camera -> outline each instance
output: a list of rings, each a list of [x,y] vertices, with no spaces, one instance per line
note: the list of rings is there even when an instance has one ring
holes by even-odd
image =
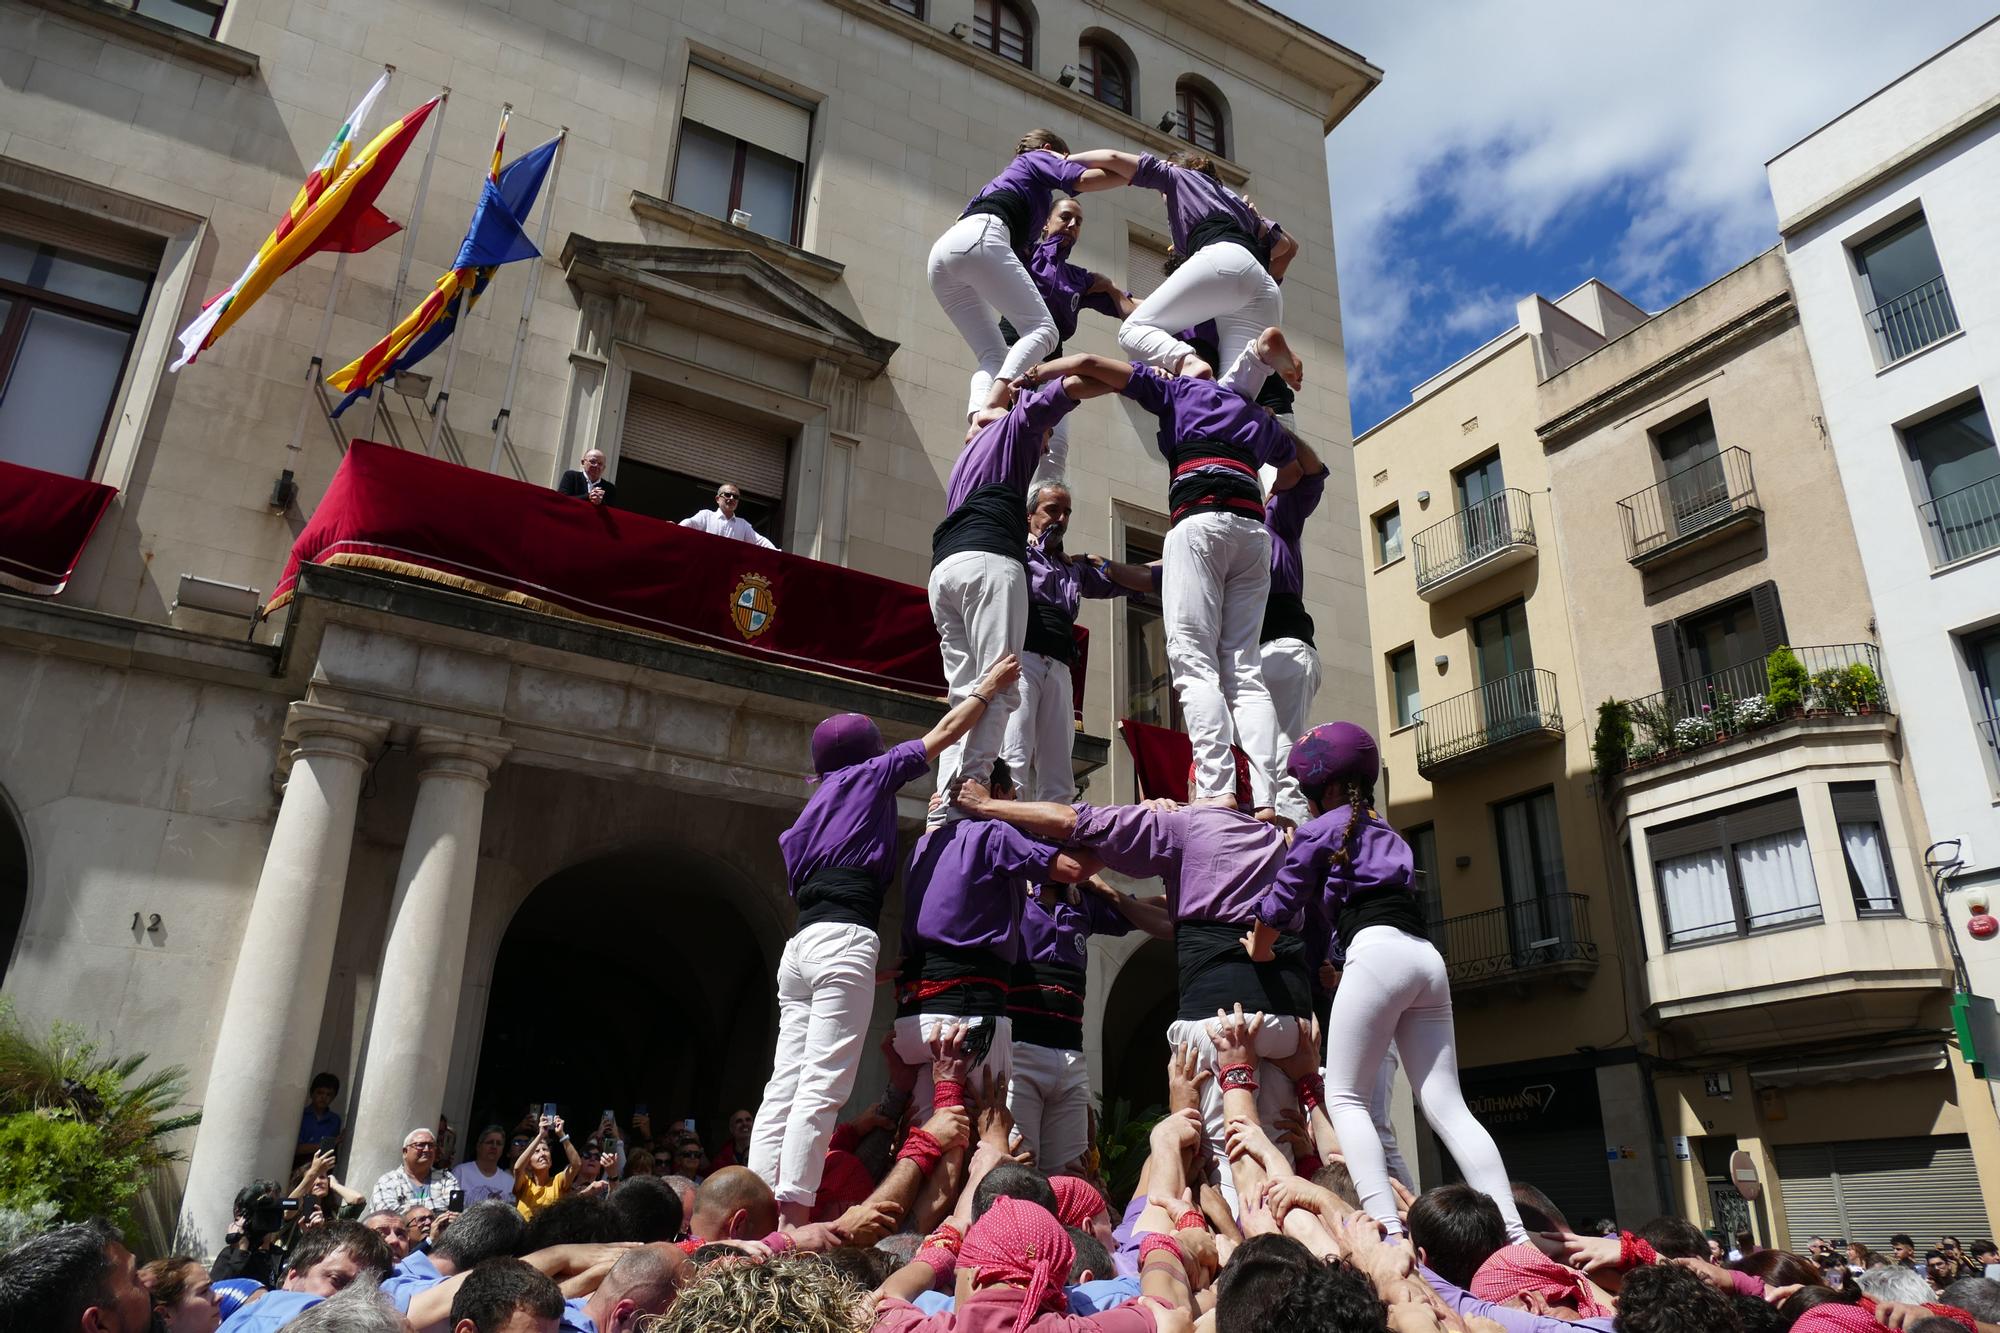
[[[463,1212],[465,1207],[465,1193],[461,1187],[450,1191],[447,1202],[447,1211],[454,1213]]]

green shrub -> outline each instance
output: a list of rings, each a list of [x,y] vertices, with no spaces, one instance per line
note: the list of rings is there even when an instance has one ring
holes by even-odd
[[[1766,699],[1775,715],[1783,716],[1790,711],[1804,707],[1810,682],[1809,674],[1797,655],[1787,646],[1781,645],[1769,654],[1766,666],[1768,689]]]
[[[1596,732],[1592,747],[1595,771],[1601,778],[1624,770],[1634,739],[1631,710],[1627,704],[1617,699],[1608,699],[1599,705]]]
[[[1844,705],[1850,708],[1881,708],[1886,700],[1886,692],[1878,674],[1869,664],[1857,662],[1847,667],[1843,673],[1841,692]]]

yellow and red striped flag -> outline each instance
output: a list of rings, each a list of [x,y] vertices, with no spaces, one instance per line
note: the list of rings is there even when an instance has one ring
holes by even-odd
[[[389,80],[385,71],[342,126],[280,220],[241,275],[230,287],[210,298],[179,338],[183,353],[169,368],[176,372],[209,347],[283,274],[313,254],[323,251],[361,253],[401,228],[373,205],[422,124],[441,99],[433,97],[387,127],[357,153],[353,149],[354,133]]]

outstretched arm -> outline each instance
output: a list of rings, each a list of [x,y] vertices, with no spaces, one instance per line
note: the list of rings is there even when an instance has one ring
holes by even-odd
[[[1022,382],[1029,384],[1039,384],[1058,377],[1074,377],[1103,384],[1111,391],[1122,391],[1130,381],[1132,370],[1131,362],[1087,353],[1079,353],[1034,365],[1022,377]]]
[[[993,666],[978,683],[973,693],[949,710],[923,739],[927,759],[934,763],[944,750],[967,733],[988,706],[995,692],[1012,684],[1019,671],[1018,659],[1009,653]]]
[[[1128,317],[1139,303],[1115,280],[1105,275],[1093,272],[1086,298],[1097,297],[1121,318]],[[1090,303],[1094,309],[1097,303]]]
[[[1028,802],[997,800],[966,788],[954,794],[953,801],[972,817],[997,819],[1033,836],[1052,842],[1065,843],[1075,834],[1076,812],[1072,806],[1056,802]]]
[[[1078,189],[1101,189],[1129,184],[1140,166],[1139,156],[1114,149],[1094,149],[1069,154],[1067,160],[1086,168],[1085,174]],[[1102,183],[1093,183],[1094,177]]]
[[[1173,937],[1173,922],[1164,897],[1145,899],[1119,891],[1101,879],[1094,876],[1085,883],[1085,887],[1098,893],[1125,919],[1144,933],[1158,939],[1170,941]]]

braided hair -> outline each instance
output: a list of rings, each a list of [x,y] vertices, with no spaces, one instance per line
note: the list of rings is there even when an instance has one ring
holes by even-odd
[[[1351,780],[1329,781],[1316,785],[1302,787],[1303,794],[1324,813],[1331,809],[1328,797],[1347,806],[1349,817],[1340,844],[1331,857],[1330,867],[1344,867],[1350,864],[1361,825],[1374,800],[1373,783]]]

